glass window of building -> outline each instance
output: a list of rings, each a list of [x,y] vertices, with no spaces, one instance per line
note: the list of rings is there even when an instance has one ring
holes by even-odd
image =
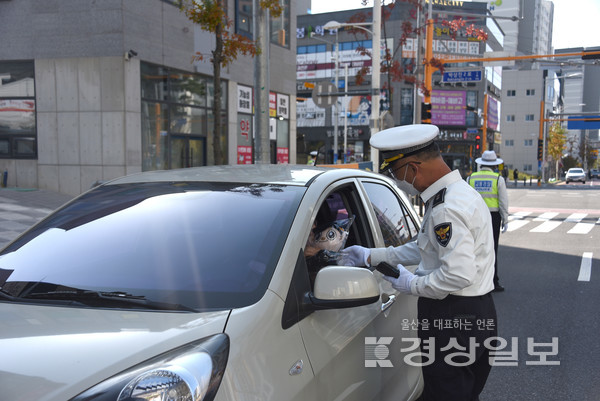
[[[211,148],[214,122],[212,107],[214,100],[214,90],[210,77],[147,63],[141,63],[142,127],[142,169],[146,171],[151,170],[193,167],[209,164],[206,149]],[[227,126],[226,122],[227,104],[227,83],[222,81],[222,116],[221,145],[225,164],[227,161]]]
[[[473,127],[477,126],[477,121],[478,115],[476,111],[478,108],[477,104],[478,100],[478,91],[467,91],[466,96],[466,106],[467,106],[465,122],[466,126]]]
[[[0,61],[0,158],[21,159],[37,159],[37,135],[34,66],[33,61]]]
[[[291,9],[290,0],[278,0],[282,10],[281,16],[271,17],[269,26],[270,34],[270,42],[286,48],[290,48],[290,7]],[[253,0],[235,0],[235,9],[236,33],[243,35],[251,39],[253,38],[253,23],[252,14]]]
[[[403,125],[413,124],[413,88],[401,88],[401,102],[400,117],[401,119],[400,124]]]

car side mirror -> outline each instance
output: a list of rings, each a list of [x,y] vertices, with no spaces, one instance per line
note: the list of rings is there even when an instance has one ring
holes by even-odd
[[[329,266],[320,270],[317,274],[314,285],[314,291],[308,294],[304,306],[315,310],[345,308],[367,305],[378,301],[380,297],[379,285],[373,274],[369,269],[357,267],[333,266]]]

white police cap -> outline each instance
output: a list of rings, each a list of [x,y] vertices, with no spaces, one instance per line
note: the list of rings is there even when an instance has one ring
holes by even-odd
[[[434,140],[439,134],[439,127],[429,124],[414,124],[395,127],[380,131],[371,137],[369,142],[372,147],[381,151],[383,161],[379,170],[383,172],[390,167],[391,163],[404,157],[411,155],[432,144]]]

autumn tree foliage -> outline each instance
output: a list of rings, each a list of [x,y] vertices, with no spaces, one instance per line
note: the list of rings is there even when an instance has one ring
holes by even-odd
[[[204,61],[208,59],[212,64],[213,68],[214,99],[213,106],[214,125],[213,130],[213,146],[214,164],[219,165],[224,163],[223,152],[221,144],[221,134],[222,130],[221,107],[222,94],[221,85],[221,68],[226,67],[241,55],[254,57],[259,54],[261,50],[255,42],[242,35],[233,32],[233,21],[227,16],[227,0],[182,0],[181,9],[189,20],[199,25],[202,30],[215,34],[215,47],[209,54],[197,53],[193,56],[195,61]],[[260,8],[269,9],[273,17],[280,15],[282,10],[278,0],[259,0]]]
[[[559,122],[554,122],[549,129],[548,136],[547,153],[552,157],[555,162],[555,176],[557,180],[559,176],[559,167],[562,156],[565,149],[567,141],[566,136],[567,131],[563,128]]]
[[[426,94],[427,89],[423,80],[419,80],[417,76],[417,66],[413,65],[411,70],[402,65],[402,50],[408,39],[425,36],[426,26],[420,25],[416,17],[418,11],[424,13],[423,0],[395,0],[382,7],[382,39],[388,39],[387,28],[393,9],[403,3],[413,6],[410,12],[411,18],[401,22],[402,34],[395,43],[394,48],[386,48],[381,60],[381,73],[386,75],[386,81],[382,89],[392,90],[392,82],[403,82],[415,84]],[[487,33],[473,24],[469,24],[460,17],[450,20],[444,20],[434,19],[434,23],[447,27],[451,38],[455,40],[459,33],[485,42],[488,37]],[[361,12],[352,16],[346,23],[360,23],[372,21],[372,12]],[[428,60],[422,59],[423,64],[428,64],[443,72],[444,68],[442,60],[434,57]],[[356,84],[360,85],[369,71],[369,67],[362,67],[356,77]],[[367,32],[358,28],[351,28],[346,31],[356,35],[368,36]],[[371,49],[357,48],[358,53],[371,57]],[[390,92],[389,100],[393,99]],[[366,0],[361,3],[366,6]]]

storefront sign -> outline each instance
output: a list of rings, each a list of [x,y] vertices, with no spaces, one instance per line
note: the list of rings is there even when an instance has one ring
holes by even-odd
[[[238,85],[238,113],[245,113],[252,114],[252,88],[246,86]]]
[[[277,115],[285,119],[289,119],[289,95],[277,94]]]
[[[498,101],[490,96],[488,96],[487,124],[488,128],[490,128],[494,130],[498,130],[498,119],[499,105]]]
[[[238,153],[237,164],[252,164],[252,147],[250,146],[238,146]]]
[[[269,116],[272,117],[276,117],[277,113],[277,94],[273,92],[269,92]]]
[[[284,148],[278,147],[277,150],[277,163],[280,164],[288,164],[289,162],[289,150],[288,148]]]

